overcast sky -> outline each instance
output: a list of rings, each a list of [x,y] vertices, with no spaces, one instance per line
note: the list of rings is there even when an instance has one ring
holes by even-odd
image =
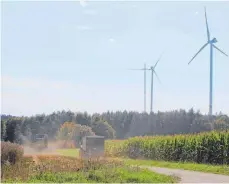
[[[160,78],[161,84],[154,78],[154,111],[164,111],[183,108],[188,109],[192,108],[208,114],[209,96],[209,46],[189,65],[187,64],[192,57],[207,40],[204,13],[204,6],[206,6],[211,38],[216,37],[218,41],[217,46],[229,54],[229,2],[223,2],[118,2],[91,2],[85,3],[73,2],[3,2],[1,13],[2,55],[1,59],[2,63],[2,113],[17,115],[28,115],[44,113],[50,113],[57,110],[87,111],[90,113],[108,111],[125,110],[143,111],[143,82],[144,76],[142,71],[132,71],[127,68],[142,68],[145,61],[148,67],[154,64],[162,52],[165,52],[157,66],[156,71]],[[214,50],[214,72],[213,113],[221,111],[229,115],[229,58]],[[150,102],[150,73],[147,72],[147,109],[149,112]]]

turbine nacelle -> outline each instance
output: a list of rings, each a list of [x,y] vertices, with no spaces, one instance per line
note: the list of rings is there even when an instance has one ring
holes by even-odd
[[[217,43],[218,42],[216,38],[213,38],[213,39],[208,42],[210,43]]]

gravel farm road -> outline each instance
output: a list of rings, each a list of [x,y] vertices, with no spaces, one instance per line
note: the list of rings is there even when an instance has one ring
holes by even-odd
[[[180,178],[180,183],[229,183],[229,176],[216,174],[207,173],[192,171],[185,170],[179,169],[174,169],[155,167],[150,167],[144,166],[144,168],[148,168],[148,169],[158,173],[169,175],[174,175]]]

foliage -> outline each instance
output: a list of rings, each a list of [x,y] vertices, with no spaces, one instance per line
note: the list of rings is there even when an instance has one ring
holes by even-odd
[[[14,142],[16,143],[20,143],[18,144],[22,143],[21,134],[21,130],[22,118],[11,118],[7,120],[6,123],[5,142],[6,141]]]
[[[46,182],[59,183],[67,182],[76,183],[76,182],[83,183],[121,183],[125,182],[138,183],[172,183],[176,181],[173,177],[155,173],[150,171],[141,169],[137,167],[132,167],[124,165],[124,163],[116,160],[102,159],[93,160],[85,161],[77,159],[72,157],[56,156],[48,156],[42,155],[37,157],[38,160],[36,164],[34,163],[32,158],[28,157],[24,158],[21,162],[14,165],[15,166],[4,167],[2,168],[3,172],[2,178],[3,182],[19,182],[48,183]]]
[[[220,164],[229,164],[229,131],[216,132],[218,131],[213,131],[211,132],[185,135],[165,136],[146,136],[136,137],[130,138],[117,145],[111,142],[108,142],[112,145],[106,148],[107,155],[122,156],[127,156],[131,158],[140,158],[156,160],[174,161],[191,162],[201,163]]]
[[[96,135],[104,136],[107,139],[111,139],[115,138],[115,131],[112,127],[112,126],[107,123],[106,121],[98,120],[96,121],[94,121],[91,126],[92,126],[92,130],[96,133]]]
[[[119,167],[117,168],[109,168],[109,170],[104,166],[105,167],[98,169],[100,170],[95,170],[91,169],[86,172],[75,172],[56,173],[45,173],[41,175],[36,175],[29,180],[29,182],[46,182],[61,183],[67,181],[73,183],[127,183],[164,183],[166,182],[173,183],[176,181],[171,176],[161,175],[163,174],[158,174],[148,170],[143,170],[124,167],[124,168]]]
[[[14,118],[14,116],[3,114],[1,116],[1,120],[7,120],[11,118]]]
[[[216,119],[214,123],[214,127],[217,129],[224,130],[229,129],[229,120],[228,116],[224,115],[219,116],[217,119]]]
[[[66,122],[62,125],[61,126],[58,132],[57,133],[57,139],[62,140],[72,140],[73,138],[73,134],[74,132],[77,127],[76,123],[70,122]]]
[[[10,164],[14,164],[22,159],[24,151],[23,152],[23,147],[17,144],[8,142],[2,142],[1,140],[1,165],[6,164],[8,163],[6,162],[12,163]]]
[[[6,130],[6,124],[4,120],[1,120],[1,140],[2,142],[5,138]]]
[[[207,115],[203,115],[191,109],[187,111],[181,109],[173,111],[152,113],[151,114],[134,112],[121,111],[113,112],[107,112],[100,114],[97,113],[90,115],[85,112],[83,113],[78,112],[76,113],[69,111],[60,111],[47,115],[42,114],[28,117],[20,117],[16,119],[15,117],[11,116],[2,115],[2,117],[6,123],[6,135],[4,139],[6,141],[21,143],[25,140],[36,134],[48,134],[49,139],[55,139],[56,135],[59,130],[60,126],[67,122],[77,122],[79,125],[93,128],[93,123],[97,121],[107,122],[114,129],[117,140],[135,136],[152,135],[169,135],[178,134],[197,133],[214,129],[218,130],[229,129],[229,117],[221,114],[213,116],[213,121],[209,123],[209,118]]]
[[[63,141],[64,141],[65,144],[69,142],[73,141],[78,145],[84,136],[94,135],[94,133],[90,127],[84,125],[80,125],[73,122],[65,122],[60,128],[57,134],[57,139]],[[70,148],[69,146],[68,148]]]
[[[105,155],[109,157],[118,157],[125,156],[123,152],[125,148],[124,146],[125,146],[126,141],[122,140],[106,140],[105,143]]]

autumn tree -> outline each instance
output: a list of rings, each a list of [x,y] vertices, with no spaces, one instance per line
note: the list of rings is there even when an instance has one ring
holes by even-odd
[[[59,140],[70,141],[74,141],[75,145],[78,145],[81,141],[84,136],[95,135],[95,134],[90,127],[84,125],[80,125],[73,122],[65,122],[60,128],[58,132],[57,133],[57,139]]]
[[[221,116],[217,117],[214,123],[214,127],[217,129],[223,130],[228,129],[229,129],[229,117],[226,115],[219,115]]]

